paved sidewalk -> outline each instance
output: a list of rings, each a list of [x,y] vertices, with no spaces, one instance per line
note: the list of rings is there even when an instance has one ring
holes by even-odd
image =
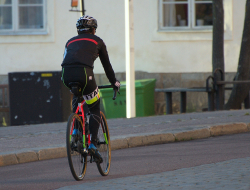
[[[80,185],[75,185],[58,188],[61,190],[82,190],[80,189],[91,190],[93,189],[98,190],[115,190],[120,189],[127,190],[131,189],[135,190],[148,189],[161,190],[165,189],[172,190],[185,190],[189,189],[196,190],[218,189],[229,190],[249,190],[250,188],[249,172],[250,168],[250,158],[242,158],[240,159],[235,159],[211,164],[207,164],[199,166],[189,168],[185,168],[172,171],[146,175],[141,175],[114,179],[102,181],[85,183]]]
[[[109,119],[108,122],[111,139],[112,150],[154,144],[159,144],[186,140],[190,140],[214,136],[246,132],[250,131],[250,110],[233,110],[231,111],[223,111],[196,113],[157,116],[126,119]],[[66,122],[61,123],[56,123],[32,125],[5,127],[0,127],[0,166],[4,166],[9,165],[28,162],[55,158],[64,157],[66,156],[65,142]]]

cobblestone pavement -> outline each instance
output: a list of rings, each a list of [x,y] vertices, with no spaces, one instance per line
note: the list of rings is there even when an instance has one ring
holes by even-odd
[[[96,182],[88,183],[60,188],[60,190],[76,190],[85,189],[106,190],[104,189],[115,190],[119,189],[122,190],[135,190],[148,189],[161,190],[165,189],[172,190],[177,190],[181,189],[186,190],[192,189],[193,190],[206,190],[210,189],[233,190],[250,190],[250,157],[247,158],[235,159],[211,164],[207,164],[199,166],[188,168],[179,169],[174,171],[170,171],[161,173],[146,175],[141,175],[128,177],[109,180]]]

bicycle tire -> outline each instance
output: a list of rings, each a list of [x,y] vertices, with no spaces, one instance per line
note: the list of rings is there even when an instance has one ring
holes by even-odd
[[[103,159],[103,162],[101,163],[96,163],[99,171],[102,176],[106,176],[109,174],[111,162],[111,148],[109,132],[107,122],[104,114],[101,111],[101,120],[100,125],[98,130],[97,143],[97,148],[101,155]]]
[[[87,155],[83,154],[82,149],[83,151],[82,137],[83,139],[82,130],[82,121],[78,115],[74,113],[72,113],[69,117],[67,125],[66,138],[66,145],[68,161],[71,172],[75,180],[79,181],[83,179],[85,175],[87,166]],[[73,129],[77,128],[79,132],[80,131],[74,139],[71,136]],[[86,138],[85,135],[84,138]]]

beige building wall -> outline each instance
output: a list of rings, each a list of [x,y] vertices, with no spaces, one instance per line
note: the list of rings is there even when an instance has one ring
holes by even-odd
[[[211,72],[212,68],[212,30],[184,31],[158,31],[158,0],[134,0],[135,56],[135,70],[156,73],[178,73]],[[106,0],[95,0],[98,6],[91,0],[85,0],[86,4],[87,13],[98,18],[99,26],[97,34],[101,36],[106,41],[112,62],[116,71],[123,72],[125,68],[124,55],[124,0]],[[240,47],[244,20],[245,0],[224,0],[225,14],[225,29],[224,33],[225,39],[225,72],[236,72]],[[96,71],[101,73],[101,68],[97,67]]]
[[[158,0],[134,0],[135,46],[135,70],[153,73],[211,72],[212,68],[211,58],[212,46],[212,31],[205,31],[207,30],[193,32],[183,31],[179,32],[173,31],[166,32],[162,31],[158,31]],[[9,72],[26,71],[42,71],[61,70],[60,66],[62,59],[65,44],[68,39],[76,34],[75,24],[80,15],[78,12],[69,12],[70,6],[70,0],[47,0],[47,35],[0,35],[0,75],[5,75]],[[85,4],[86,14],[93,16],[98,20],[98,24],[97,35],[101,37],[106,43],[110,57],[111,62],[116,72],[125,72],[124,17],[124,0],[85,0]],[[226,72],[235,72],[237,68],[244,18],[245,0],[224,0],[225,8],[225,68]],[[104,73],[101,65],[99,59],[95,64],[95,73]]]
[[[46,3],[47,8],[46,12],[47,12],[46,18],[47,24],[47,34],[43,35],[0,35],[0,75],[5,75],[9,72],[36,71],[56,71],[61,70],[60,64],[61,64],[63,57],[64,47],[67,39],[77,34],[75,28],[75,24],[81,13],[69,12],[70,8],[70,0],[47,0]]]

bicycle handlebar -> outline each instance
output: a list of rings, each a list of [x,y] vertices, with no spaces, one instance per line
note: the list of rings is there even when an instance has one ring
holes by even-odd
[[[112,99],[115,100],[116,98],[117,92],[118,90],[116,88],[115,89],[113,85],[101,85],[103,86],[98,86],[99,89],[109,88],[113,88],[114,94]],[[118,92],[118,93],[119,93],[120,92]]]

